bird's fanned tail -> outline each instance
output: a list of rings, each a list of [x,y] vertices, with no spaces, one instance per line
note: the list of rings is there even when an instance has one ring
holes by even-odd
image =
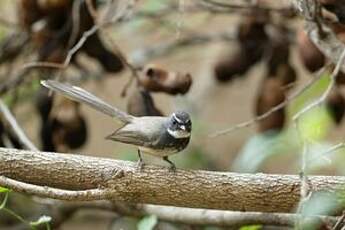
[[[97,110],[112,117],[116,118],[123,123],[129,123],[134,117],[110,105],[94,95],[79,87],[70,85],[70,84],[60,82],[52,80],[46,80],[41,82],[41,84],[46,87],[71,99],[79,102],[84,103]]]

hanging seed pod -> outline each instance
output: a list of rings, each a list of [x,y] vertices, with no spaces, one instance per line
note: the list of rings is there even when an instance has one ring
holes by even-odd
[[[65,98],[61,98],[57,96],[54,99],[54,106],[51,112],[49,120],[52,122],[53,139],[52,139],[55,146],[58,151],[66,150],[71,149],[75,149],[79,148],[85,144],[87,139],[87,127],[85,119],[80,110],[80,103]]]
[[[338,88],[334,88],[330,93],[327,98],[326,101],[326,105],[335,124],[339,125],[341,122],[343,118],[345,110],[345,99],[343,95],[341,93]]]
[[[265,31],[265,26],[268,20],[267,14],[260,11],[253,11],[253,14],[249,15],[245,15],[242,20],[238,27],[238,34],[237,39],[239,44],[238,48],[235,52],[230,55],[223,56],[215,65],[214,70],[215,77],[218,81],[223,82],[230,81],[245,74],[251,67],[261,60],[265,51],[268,40],[268,37]]]
[[[318,70],[324,66],[325,62],[325,57],[322,52],[318,49],[305,33],[303,30],[299,30],[297,36],[297,47],[300,58],[305,68],[311,72],[314,72]]]
[[[133,91],[133,92],[130,96],[127,105],[127,112],[132,115],[140,117],[141,116],[163,116],[162,112],[155,106],[153,99],[149,92],[145,90],[139,89],[137,89]]]
[[[260,116],[279,104],[285,101],[286,96],[283,87],[281,80],[278,78],[265,78],[263,82],[260,87],[256,102],[256,108],[255,115]],[[284,127],[286,117],[285,112],[285,108],[283,108],[274,112],[266,118],[258,122],[258,131],[261,133],[272,130],[281,131]]]
[[[230,81],[241,76],[243,76],[252,65],[253,64],[248,57],[247,53],[242,50],[240,47],[235,53],[230,56],[225,57],[218,61],[215,66],[214,69],[215,76],[217,80],[221,82],[225,82]]]
[[[192,78],[190,74],[186,73],[174,72],[166,70],[156,65],[151,64],[146,66],[139,74],[138,83],[145,89],[152,92],[164,92],[173,95],[180,94],[184,94],[188,92],[192,83]]]
[[[81,113],[79,107],[79,103],[70,100],[59,96],[54,96],[52,100],[48,94],[46,99],[42,101],[42,98],[36,103],[41,117],[41,126],[40,135],[42,144],[42,148],[44,151],[65,152],[70,150],[79,148],[85,144],[87,139],[87,125],[84,117]]]
[[[337,18],[339,22],[345,24],[345,1],[343,0],[319,0],[322,6],[323,7],[328,11],[336,15]]]

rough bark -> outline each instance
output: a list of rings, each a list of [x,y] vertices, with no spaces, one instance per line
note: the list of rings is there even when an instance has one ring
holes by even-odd
[[[204,208],[241,211],[282,212],[292,212],[299,201],[300,180],[298,175],[239,174],[235,173],[185,170],[178,170],[174,173],[169,171],[168,168],[148,165],[141,171],[137,170],[134,163],[123,161],[77,155],[28,151],[0,148],[0,175],[27,183],[68,190],[85,190],[100,189],[105,191],[103,195],[98,195],[94,197],[81,196],[79,200],[107,199],[132,203],[143,203],[198,208]],[[345,177],[319,176],[309,176],[310,192],[325,191],[333,194],[340,188],[345,188]],[[50,197],[50,193],[43,195],[34,191],[27,191],[27,193]],[[339,205],[341,201],[343,192],[339,196]]]

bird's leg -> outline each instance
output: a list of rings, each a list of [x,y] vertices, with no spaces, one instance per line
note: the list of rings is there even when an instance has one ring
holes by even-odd
[[[164,156],[163,159],[165,161],[169,163],[170,165],[170,170],[175,172],[176,171],[176,167],[174,163],[168,159],[168,156]]]
[[[141,154],[141,152],[138,148],[138,156],[139,158],[137,164],[137,168],[140,170],[142,170],[144,164],[143,161]]]

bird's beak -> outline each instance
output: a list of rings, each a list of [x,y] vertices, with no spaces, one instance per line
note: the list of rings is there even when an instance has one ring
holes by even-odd
[[[183,125],[179,127],[184,131],[186,131],[186,127]]]

